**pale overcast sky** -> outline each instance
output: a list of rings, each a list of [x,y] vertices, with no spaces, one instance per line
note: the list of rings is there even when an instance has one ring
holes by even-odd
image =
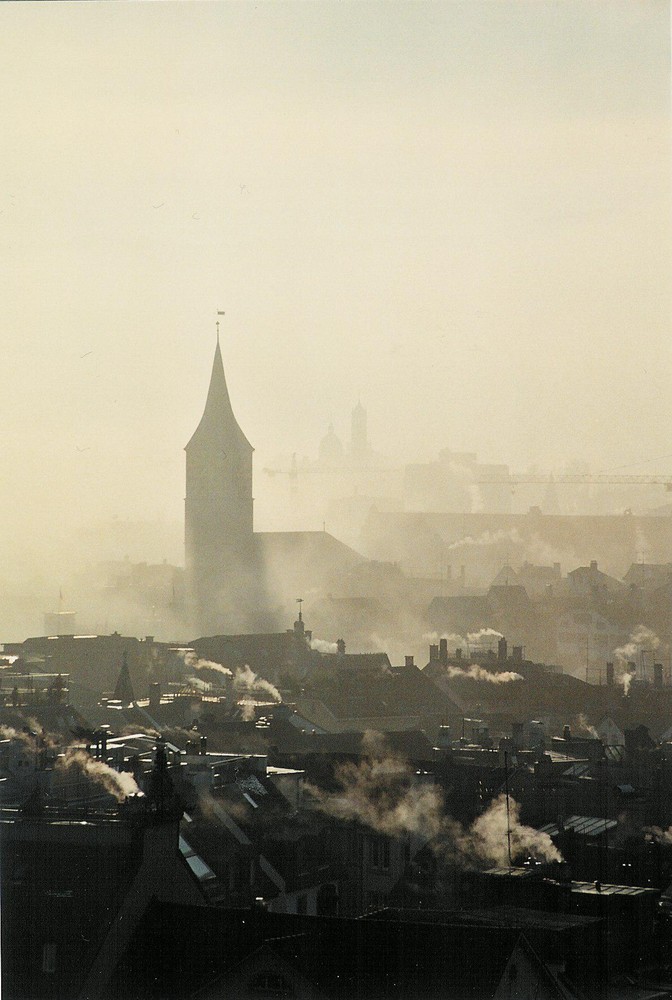
[[[55,532],[60,518],[182,516],[185,444],[200,418],[211,364],[216,309],[226,310],[221,342],[234,409],[256,452],[257,469],[278,453],[314,454],[330,420],[345,440],[352,406],[362,398],[375,448],[406,458],[431,458],[443,447],[475,451],[485,460],[550,467],[583,457],[598,469],[647,461],[640,471],[672,470],[670,330],[670,28],[667,2],[341,2],[309,3],[3,3],[0,7],[0,196],[3,498],[3,534]]]

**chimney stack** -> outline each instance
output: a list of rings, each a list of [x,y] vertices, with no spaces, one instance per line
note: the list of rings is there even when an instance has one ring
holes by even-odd
[[[160,707],[161,690],[160,683],[154,682],[149,685],[149,706],[152,711]]]
[[[614,686],[614,663],[609,661],[606,665],[606,680],[607,686]]]
[[[342,656],[345,655],[346,645],[344,640],[341,638],[336,641],[337,651],[338,655]]]
[[[455,657],[458,661],[462,659],[462,652],[463,652],[461,648],[456,648],[455,653]]]
[[[439,647],[439,660],[442,665],[448,665],[448,656],[447,639],[441,637]]]
[[[505,662],[508,657],[508,651],[507,642],[506,638],[502,637],[498,640],[498,657],[499,661]]]
[[[563,728],[563,739],[567,741],[571,740],[571,733],[570,726],[566,724]]]
[[[518,663],[522,663],[523,659],[523,646],[512,646],[512,659]]]
[[[654,687],[658,689],[662,689],[663,685],[663,665],[660,663],[654,663]]]
[[[438,644],[430,644],[429,649],[429,662],[433,663],[439,660],[439,648]]]
[[[414,661],[414,656],[412,655],[405,655],[405,664],[406,668],[415,666]]]

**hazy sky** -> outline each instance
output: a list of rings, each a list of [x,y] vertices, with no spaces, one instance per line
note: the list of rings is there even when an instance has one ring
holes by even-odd
[[[226,310],[221,342],[234,409],[256,452],[256,469],[280,452],[314,454],[330,420],[345,439],[351,407],[362,397],[376,449],[426,459],[445,447],[477,451],[484,460],[557,467],[581,457],[600,469],[647,460],[641,471],[672,470],[670,330],[670,28],[667,2],[338,2],[308,3],[5,3],[0,6],[0,184],[3,513],[2,534],[57,532],[60,518],[182,516],[184,446],[200,418],[211,364],[216,309]]]

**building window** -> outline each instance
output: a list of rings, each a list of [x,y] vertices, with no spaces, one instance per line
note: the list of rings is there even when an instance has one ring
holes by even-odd
[[[370,837],[368,843],[368,855],[369,865],[373,868],[384,870],[389,870],[390,866],[390,843],[388,838],[380,836]]]
[[[53,942],[43,943],[42,956],[42,973],[53,974],[56,970],[56,952],[57,948],[56,943]]]
[[[272,972],[261,972],[254,976],[249,984],[249,988],[250,992],[263,996],[282,997],[290,997],[294,995],[291,985],[287,979],[280,974]]]
[[[386,898],[384,893],[373,891],[369,891],[365,893],[365,907],[368,911],[381,909],[386,906]]]

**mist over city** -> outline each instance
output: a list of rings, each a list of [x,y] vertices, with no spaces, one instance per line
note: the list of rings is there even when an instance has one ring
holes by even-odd
[[[7,3],[0,9],[4,144],[0,175],[4,470],[0,501],[0,823],[3,995],[16,998],[377,997],[656,999],[672,996],[672,446],[670,442],[670,7],[664,2],[519,1],[103,3]]]

